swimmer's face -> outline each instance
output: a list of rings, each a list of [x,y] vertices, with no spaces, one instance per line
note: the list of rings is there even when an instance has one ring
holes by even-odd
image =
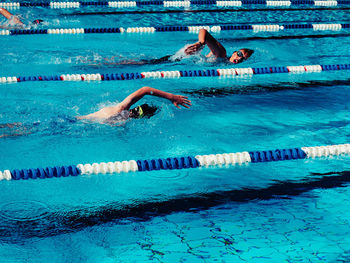
[[[137,118],[137,117],[133,110],[130,110],[129,113],[129,118]]]
[[[233,52],[232,56],[229,59],[230,62],[236,64],[240,63],[249,58],[251,54],[244,49],[240,49],[240,50]]]
[[[149,118],[155,114],[157,110],[157,107],[151,106],[147,104],[142,104],[144,105],[138,106],[129,111],[130,115],[128,116],[131,118],[139,119],[140,118]]]

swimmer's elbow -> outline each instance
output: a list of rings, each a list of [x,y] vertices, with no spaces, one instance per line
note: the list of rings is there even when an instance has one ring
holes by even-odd
[[[147,86],[145,86],[140,89],[142,94],[145,95],[146,94],[151,95],[152,93],[152,88]]]

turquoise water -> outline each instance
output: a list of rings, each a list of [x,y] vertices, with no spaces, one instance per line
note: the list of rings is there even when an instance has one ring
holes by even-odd
[[[252,164],[227,168],[196,169],[122,174],[93,175],[56,179],[0,182],[0,256],[2,262],[263,262],[346,262],[350,261],[349,238],[349,157]],[[279,74],[232,78],[197,78],[96,82],[28,82],[0,85],[1,102],[0,123],[21,122],[27,125],[25,130],[1,129],[3,134],[20,133],[24,135],[0,138],[0,169],[29,168],[86,163],[156,158],[347,143],[350,126],[349,79],[347,71],[303,74]],[[135,35],[97,34],[74,36],[3,36],[0,45],[3,51],[0,76],[76,73],[138,72],[156,70],[174,70],[228,67],[221,64],[209,64],[200,56],[160,65],[115,65],[124,60],[151,59],[178,52],[184,45],[196,41],[196,34],[176,32]],[[254,55],[239,67],[248,67],[348,63],[350,39],[345,32],[296,31],[274,33],[224,32],[214,35],[231,51],[243,47],[255,49]],[[66,122],[66,118],[93,112],[104,106],[116,104],[133,91],[145,85],[190,97],[193,105],[190,109],[178,109],[160,98],[146,97],[140,103],[152,103],[160,108],[153,118],[128,121],[117,126]],[[119,27],[129,23],[134,26],[178,23],[181,18],[188,24],[203,24],[218,21],[211,13],[191,14],[185,19],[178,15],[76,16],[72,10],[24,9],[17,10],[31,21],[39,15],[45,19],[48,27]],[[228,23],[256,23],[268,16],[271,21],[347,21],[348,12],[322,11],[246,12],[242,15],[221,14],[219,18]],[[299,38],[280,39],[279,36],[305,35]],[[40,123],[32,128],[31,123]]]

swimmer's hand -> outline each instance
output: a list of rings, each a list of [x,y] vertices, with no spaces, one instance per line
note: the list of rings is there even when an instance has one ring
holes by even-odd
[[[189,45],[184,51],[185,54],[188,55],[192,55],[199,52],[204,48],[205,44],[205,43],[200,42],[196,42],[196,43]]]
[[[186,108],[190,108],[190,106],[192,106],[191,102],[192,101],[188,100],[188,97],[180,95],[173,95],[173,97],[171,99],[172,103],[178,108],[180,108],[179,104],[180,105],[181,105]]]

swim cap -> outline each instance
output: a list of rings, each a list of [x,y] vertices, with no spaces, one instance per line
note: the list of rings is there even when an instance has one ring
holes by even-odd
[[[157,110],[157,107],[151,106],[150,106],[147,104],[143,104],[143,105],[135,107],[135,108],[131,110],[132,116],[130,117],[140,119],[138,118],[148,117],[148,118],[154,115]]]
[[[45,22],[44,21],[40,19],[35,19],[37,20],[32,21],[32,25],[33,24],[37,25],[43,23],[41,22]]]
[[[141,106],[138,106],[134,109],[136,114],[134,115],[136,119],[137,118],[142,118],[144,115],[143,110]]]

